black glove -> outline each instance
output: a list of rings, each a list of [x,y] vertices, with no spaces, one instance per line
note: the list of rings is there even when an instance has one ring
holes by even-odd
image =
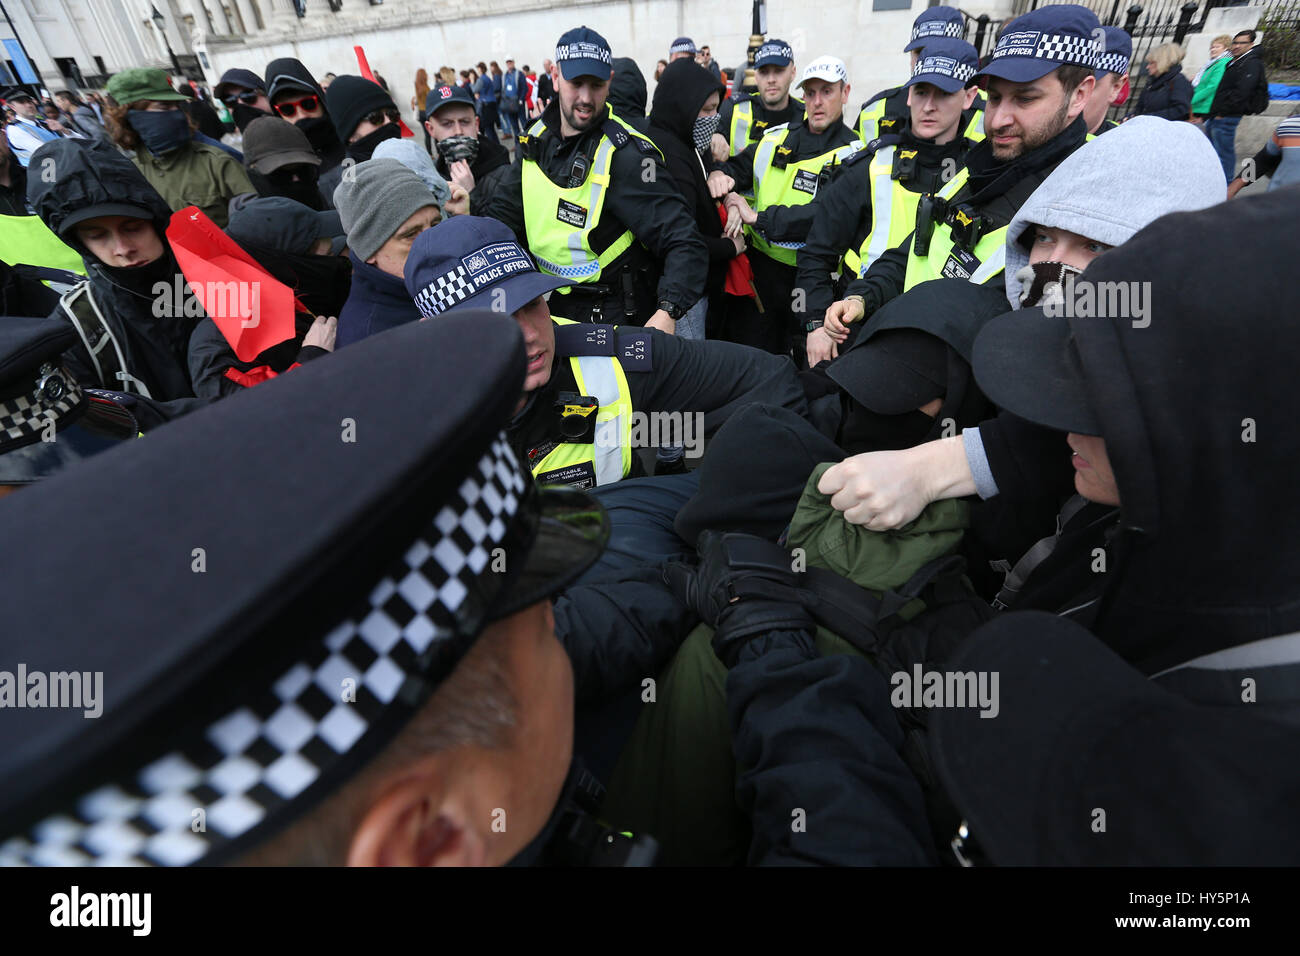
[[[811,630],[816,626],[805,604],[814,597],[800,586],[800,575],[791,569],[791,556],[774,543],[753,535],[707,531],[699,537],[700,564],[694,568],[679,563],[667,565],[664,572],[665,580],[680,599],[699,614],[702,621],[714,628],[713,645],[715,652],[727,667],[733,666],[740,651],[750,638],[775,630]]]

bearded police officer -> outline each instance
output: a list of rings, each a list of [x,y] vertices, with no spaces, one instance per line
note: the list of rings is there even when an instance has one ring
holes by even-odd
[[[865,102],[861,108],[855,127],[864,143],[869,143],[881,135],[896,134],[909,117],[907,84],[880,91]],[[965,18],[961,11],[948,6],[938,5],[925,10],[915,19],[909,41],[903,49],[911,55],[910,67],[914,70],[922,49],[931,41],[941,39],[963,39],[965,35]],[[978,98],[964,117],[963,136],[976,140],[982,136],[982,99]]]
[[[677,319],[701,298],[707,276],[708,250],[654,143],[612,112],[606,101],[613,72],[610,46],[597,32],[581,26],[561,36],[557,49],[557,99],[519,140],[521,160],[511,167],[491,199],[474,211],[504,221],[531,253],[544,273],[566,279],[563,310],[572,320],[645,325],[672,333]]]
[[[757,91],[739,100],[726,99],[719,111],[719,128],[712,141],[713,160],[720,163],[743,152],[752,144],[758,142],[769,129],[798,120],[803,115],[804,103],[789,94],[795,75],[795,66],[791,47],[784,40],[770,39],[763,43],[755,57],[754,66]]]
[[[1082,112],[1093,91],[1099,54],[1100,27],[1093,11],[1075,4],[1059,4],[1032,11],[1011,22],[1003,32],[989,63],[976,75],[987,77],[986,138],[969,151],[966,164],[934,197],[924,197],[918,205],[915,231],[901,245],[882,254],[826,313],[826,326],[837,335],[847,333],[847,324],[871,315],[881,305],[919,283],[941,277],[960,278],[979,283],[1002,282],[1006,229],[1016,211],[1051,172],[1088,137]]]
[[[837,356],[841,342],[822,327],[825,311],[835,299],[833,274],[841,267],[849,278],[859,278],[882,253],[899,245],[912,231],[920,195],[938,191],[959,169],[972,142],[958,135],[977,90],[968,85],[978,69],[976,48],[960,39],[941,38],[929,40],[906,85],[911,119],[898,134],[884,134],[845,162],[843,170],[814,200],[815,217],[805,246],[798,251],[797,287],[805,291],[808,310],[806,349],[810,366]]]
[[[804,343],[802,302],[793,301],[796,253],[805,240],[814,217],[809,203],[836,168],[863,145],[841,119],[850,90],[846,66],[836,57],[824,56],[807,65],[799,84],[806,98],[806,118],[774,129],[709,175],[709,188],[714,198],[727,198],[727,234],[738,235],[743,225],[751,247],[756,305],[728,316],[727,338],[780,354],[790,354],[792,346],[801,358]],[[753,186],[755,200],[753,208],[739,193]]]
[[[607,485],[642,472],[634,447],[644,434],[674,445],[673,424],[681,421],[683,430],[698,419],[702,432],[685,437],[701,439],[718,428],[734,410],[753,402],[781,405],[802,414],[807,411],[803,392],[789,361],[725,342],[682,340],[655,330],[575,323],[558,312],[568,304],[567,297],[552,294],[567,281],[538,271],[506,226],[489,218],[454,217],[416,238],[404,270],[407,288],[426,319],[483,307],[514,316],[522,333],[529,363],[509,428],[510,440],[539,482],[567,484],[584,488]],[[644,419],[647,413],[666,413],[667,430],[634,427],[634,417]]]

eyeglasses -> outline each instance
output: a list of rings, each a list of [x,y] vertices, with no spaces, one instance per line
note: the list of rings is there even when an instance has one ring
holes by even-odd
[[[376,127],[384,125],[387,122],[397,123],[400,118],[400,114],[396,109],[390,108],[381,108],[370,113],[363,117],[363,122],[367,122]]]
[[[294,116],[297,110],[301,109],[304,113],[313,112],[319,108],[319,98],[315,95],[310,95],[295,101],[285,101],[274,105],[274,109],[284,118],[290,118]]]
[[[233,106],[237,102],[247,105],[251,105],[255,103],[262,94],[257,91],[246,91],[244,92],[235,94],[233,93],[222,97],[222,102],[229,106]]]

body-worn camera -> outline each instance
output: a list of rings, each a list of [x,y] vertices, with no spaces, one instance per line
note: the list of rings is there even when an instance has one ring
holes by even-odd
[[[566,391],[558,393],[553,408],[556,417],[560,439],[565,442],[583,444],[593,443],[595,439],[595,431],[599,401],[594,397]]]

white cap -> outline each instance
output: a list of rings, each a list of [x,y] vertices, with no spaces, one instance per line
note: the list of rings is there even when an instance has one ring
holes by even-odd
[[[819,79],[831,83],[842,81],[847,84],[848,80],[847,68],[841,59],[831,56],[823,56],[808,64],[804,69],[797,88],[801,88],[810,79]]]

